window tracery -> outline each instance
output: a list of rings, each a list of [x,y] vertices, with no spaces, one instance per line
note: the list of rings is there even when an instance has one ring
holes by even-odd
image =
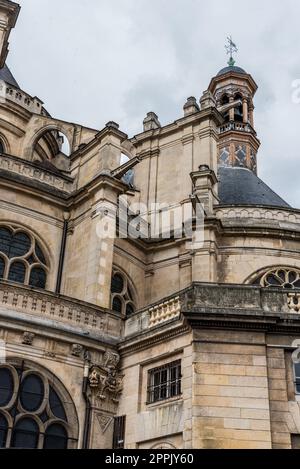
[[[134,299],[133,290],[126,276],[118,271],[113,271],[112,279],[111,284],[111,304],[112,310],[118,313],[128,316],[134,314],[135,310],[135,306]]]
[[[26,232],[22,229],[15,226],[8,226],[0,225],[0,278],[42,289],[46,288],[47,276],[48,269],[46,260],[41,247],[38,242],[32,234]]]
[[[274,288],[295,289],[300,288],[300,270],[292,268],[277,267],[269,270],[263,274],[260,275],[253,283],[254,285],[258,285],[262,287],[269,288]]]
[[[76,441],[73,437],[74,431],[71,427],[73,418],[68,416],[67,408],[70,408],[70,403],[65,401],[55,388],[53,380],[34,369],[17,365],[4,364],[0,366],[0,448],[55,449],[66,449],[73,446]]]

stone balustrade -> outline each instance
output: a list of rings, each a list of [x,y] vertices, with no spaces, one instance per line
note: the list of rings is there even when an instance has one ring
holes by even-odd
[[[300,311],[300,293],[289,293],[288,296],[288,306],[290,310],[296,313],[299,313]]]
[[[42,183],[64,192],[71,193],[74,188],[74,184],[72,179],[67,177],[60,176],[53,173],[42,168],[39,168],[30,162],[10,155],[4,154],[0,154],[0,169],[14,173],[22,176]]]
[[[45,110],[43,108],[43,102],[39,98],[31,96],[23,91],[8,84],[1,80],[0,85],[0,94],[2,99],[5,100],[11,101],[17,104],[27,110],[36,114],[40,115],[45,114]]]
[[[255,132],[254,130],[249,123],[233,122],[229,122],[222,126],[221,126],[219,130],[220,134],[227,132],[232,131],[249,132],[247,133]]]
[[[180,316],[181,308],[179,296],[174,298],[169,300],[163,303],[156,305],[149,309],[149,327],[153,327],[158,325],[164,322],[166,322],[179,317]]]
[[[74,327],[78,327],[81,331],[93,332],[99,334],[105,334],[112,337],[120,337],[122,326],[122,320],[115,314],[107,310],[73,299],[48,292],[34,290],[28,287],[1,281],[0,282],[0,316],[5,315],[5,310],[9,311],[18,312],[41,318],[50,320]]]

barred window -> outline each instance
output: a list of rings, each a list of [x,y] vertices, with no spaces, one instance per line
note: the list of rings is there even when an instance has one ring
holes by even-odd
[[[173,397],[180,396],[181,394],[181,361],[179,360],[157,368],[153,369],[148,372],[148,381],[147,400],[147,404],[151,404],[157,402],[166,400]]]
[[[294,367],[295,385],[296,393],[299,394],[300,394],[300,363],[296,363],[295,362]]]
[[[118,417],[114,417],[114,424],[113,443],[113,449],[124,449],[125,445],[125,432],[126,416],[122,416]]]
[[[129,281],[124,274],[114,270],[113,272],[111,284],[111,304],[112,310],[118,313],[128,316],[134,314],[135,310],[135,305],[133,291],[132,287],[130,285]]]
[[[66,409],[70,409],[70,399],[64,400],[53,387],[53,380],[42,375],[37,371],[26,367],[24,363],[19,366],[13,366],[8,364],[0,365],[0,448],[14,448],[35,449],[39,448],[52,449],[66,449],[75,445],[76,441],[72,436],[74,422],[70,422]]]
[[[30,234],[15,226],[0,226],[0,279],[2,279],[38,288],[45,289],[46,287],[48,267],[41,247],[35,238]]]

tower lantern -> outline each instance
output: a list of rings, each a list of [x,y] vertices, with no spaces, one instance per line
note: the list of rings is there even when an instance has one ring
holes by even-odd
[[[243,69],[235,65],[233,54],[238,51],[237,46],[229,36],[228,43],[225,47],[230,56],[227,67],[223,68],[212,80],[208,89],[212,94],[216,102],[217,108],[224,118],[224,121],[219,130],[220,137],[219,142],[219,166],[230,166],[245,167],[257,173],[257,153],[260,146],[260,142],[257,136],[254,126],[254,108],[253,99],[258,87],[252,77]]]

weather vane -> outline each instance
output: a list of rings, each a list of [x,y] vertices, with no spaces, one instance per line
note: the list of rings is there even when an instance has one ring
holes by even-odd
[[[232,37],[232,36],[228,37],[227,38],[227,45],[225,45],[225,49],[226,49],[228,55],[230,55],[230,60],[229,58],[228,64],[229,66],[233,66],[235,65],[235,61],[233,57],[233,54],[238,52],[238,50],[237,45],[233,42]]]

